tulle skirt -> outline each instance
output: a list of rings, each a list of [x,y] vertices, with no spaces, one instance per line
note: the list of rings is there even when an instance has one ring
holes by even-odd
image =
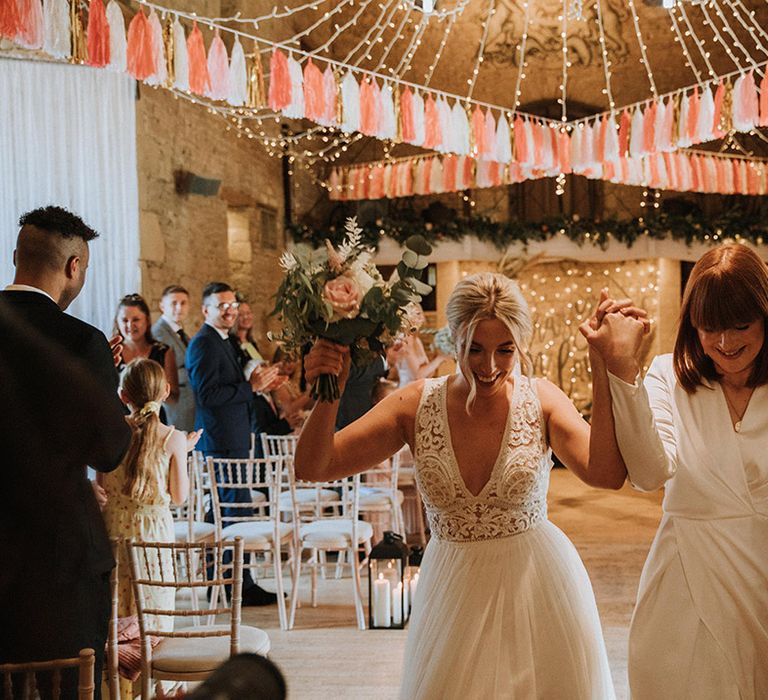
[[[423,560],[406,649],[401,695],[402,700],[490,699],[513,698],[520,700],[613,700],[615,695],[593,591],[586,570],[571,541],[548,520],[530,530],[508,538],[461,543],[431,539]]]

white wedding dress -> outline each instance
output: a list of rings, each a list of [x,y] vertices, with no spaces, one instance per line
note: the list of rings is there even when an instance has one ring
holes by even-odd
[[[426,507],[432,535],[424,555],[407,644],[401,693],[403,700],[429,699],[608,700],[615,696],[598,614],[588,575],[572,543],[547,518],[546,497],[552,463],[543,433],[540,403],[532,380],[517,376],[502,446],[488,482],[476,497],[470,493],[461,477],[452,447],[446,404],[447,377],[426,381],[416,419],[415,457],[417,482]]]

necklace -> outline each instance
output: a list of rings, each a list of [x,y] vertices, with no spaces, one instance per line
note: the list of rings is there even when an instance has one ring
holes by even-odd
[[[743,417],[746,411],[753,392],[754,392],[754,388],[751,389],[743,409],[742,411],[738,411],[736,407],[729,397],[725,385],[721,385],[722,391],[727,404],[733,416],[735,416],[737,420],[733,424],[733,428],[735,432],[739,433],[741,429]]]

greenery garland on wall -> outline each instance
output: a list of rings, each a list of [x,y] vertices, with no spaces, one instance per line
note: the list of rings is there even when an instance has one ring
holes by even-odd
[[[624,220],[610,219],[600,221],[583,219],[577,216],[546,219],[536,223],[515,221],[498,222],[485,217],[468,219],[460,217],[435,225],[418,218],[389,218],[363,224],[363,243],[376,249],[381,238],[386,235],[402,245],[412,235],[422,235],[433,247],[444,241],[458,241],[469,235],[491,244],[501,251],[514,243],[543,242],[560,233],[579,245],[590,244],[605,249],[612,239],[629,247],[644,236],[659,240],[669,239],[691,243],[716,243],[726,238],[761,245],[768,240],[768,221],[753,214],[748,215],[738,208],[711,218],[700,213],[674,214],[663,212],[651,216]],[[305,243],[317,248],[323,246],[326,238],[336,245],[344,236],[344,227],[317,228],[295,223],[287,229],[296,243]]]

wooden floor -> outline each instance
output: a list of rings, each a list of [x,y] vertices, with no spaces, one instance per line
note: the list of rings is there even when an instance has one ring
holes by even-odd
[[[320,581],[319,606],[313,609],[307,605],[297,610],[296,627],[288,633],[279,629],[276,608],[244,608],[244,623],[260,627],[268,632],[272,642],[271,659],[279,665],[287,678],[290,700],[325,698],[342,699],[388,699],[397,697],[407,630],[357,630],[352,602],[352,579]],[[660,494],[641,494],[626,486],[619,492],[595,490],[581,483],[564,469],[553,471],[550,493],[550,517],[574,542],[588,569],[596,594],[618,699],[628,698],[626,676],[627,634],[640,572],[660,517]],[[308,600],[309,581],[302,581],[302,600]]]

